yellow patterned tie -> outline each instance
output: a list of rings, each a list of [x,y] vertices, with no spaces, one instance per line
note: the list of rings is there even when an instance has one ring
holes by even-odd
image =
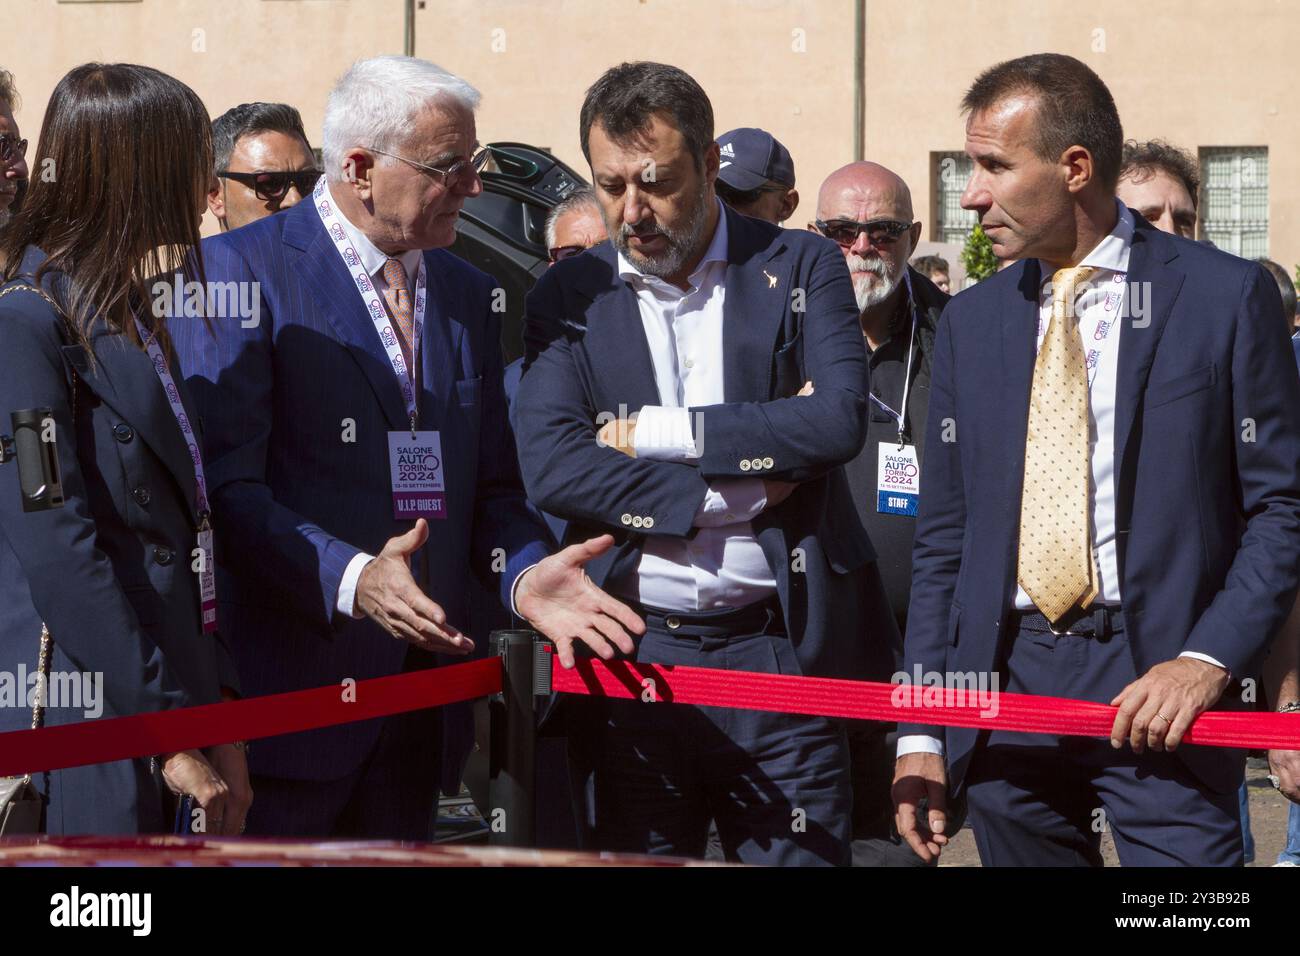
[[[398,258],[388,258],[383,267],[383,276],[389,286],[384,296],[399,332],[399,342],[408,372],[414,383],[415,377],[412,356],[413,324],[413,311],[406,270]]]
[[[1077,286],[1097,271],[1089,266],[1058,270],[1054,275],[1052,314],[1036,360],[1030,400],[1019,533],[1017,580],[1036,606],[1054,624],[1074,606],[1087,607],[1098,594],[1098,577],[1089,532],[1089,402],[1086,364],[1074,306]]]

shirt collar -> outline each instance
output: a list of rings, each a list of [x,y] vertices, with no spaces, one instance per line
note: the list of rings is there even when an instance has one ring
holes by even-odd
[[[383,267],[390,256],[381,250],[357,227],[347,218],[330,192],[331,204],[336,215],[368,275],[373,278],[382,273]],[[423,254],[420,249],[406,250],[398,256],[406,271],[409,285],[413,285],[420,260]],[[327,184],[327,191],[331,187]]]
[[[698,284],[694,280],[701,275],[715,262],[727,262],[728,236],[726,212],[722,202],[715,197],[718,211],[718,219],[713,236],[701,260],[688,279],[693,286]],[[636,279],[663,282],[659,277],[650,275],[637,268],[619,251],[617,255],[617,265],[620,278],[625,280]]]
[[[1127,273],[1135,227],[1135,223],[1131,213],[1123,203],[1115,199],[1118,215],[1116,226],[1080,261],[1079,266],[1087,266],[1118,273]],[[1054,271],[1048,263],[1039,259],[1040,273],[1045,284],[1051,281]]]

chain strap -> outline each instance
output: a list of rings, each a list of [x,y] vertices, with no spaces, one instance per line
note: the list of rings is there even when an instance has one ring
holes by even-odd
[[[41,729],[44,723],[44,704],[45,698],[49,691],[50,667],[52,639],[47,626],[43,621],[41,630],[38,663],[38,676],[32,714],[31,729],[36,730]],[[23,779],[25,784],[30,784],[32,777],[32,773],[28,772]]]
[[[42,622],[38,667],[37,693],[33,708],[31,730],[41,729],[44,723],[44,707],[43,702],[48,691],[52,640],[47,626]]]
[[[15,291],[24,290],[38,295],[44,299],[57,313],[62,314],[58,304],[42,289],[35,285],[21,284],[12,285],[0,290],[0,298]]]

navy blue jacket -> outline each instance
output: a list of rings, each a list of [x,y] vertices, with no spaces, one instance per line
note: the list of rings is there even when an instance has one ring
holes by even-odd
[[[860,612],[858,576],[875,555],[852,503],[842,465],[860,452],[866,429],[868,383],[862,335],[848,271],[838,247],[811,233],[783,229],[726,210],[728,235],[724,327],[724,404],[690,409],[703,457],[684,463],[633,459],[596,443],[597,415],[661,404],[635,294],[617,274],[616,251],[608,241],[546,270],[526,300],[525,367],[513,408],[521,467],[532,504],[567,521],[566,543],[610,531],[618,545],[587,568],[597,585],[634,566],[642,543],[651,535],[688,536],[710,479],[757,477],[803,483],[785,502],[756,516],[751,525],[771,567],[802,671],[810,675],[866,678],[890,673],[889,636],[897,632],[889,614]],[[815,383],[813,396],[792,397],[807,379]],[[623,516],[640,516],[649,526],[629,527]]]
[[[409,531],[412,523],[393,518],[387,434],[409,426],[397,381],[358,290],[310,202],[203,242],[208,281],[257,284],[259,319],[216,318],[211,334],[199,320],[173,322],[176,348],[205,428],[205,449],[217,529],[219,607],[227,622],[246,695],[260,695],[396,674],[404,668],[408,647],[371,621],[338,615],[336,605],[342,573],[359,549],[376,555],[389,538]],[[547,555],[545,530],[530,512],[523,495],[503,393],[499,319],[492,307],[493,279],[446,251],[427,250],[428,304],[420,352],[420,427],[441,432],[448,518],[430,521],[430,537],[412,570],[456,626],[467,627],[471,572],[505,598],[517,573]],[[382,721],[368,721],[261,741],[250,753],[250,765],[259,774],[306,780],[333,780],[355,769],[373,748]]]
[[[1300,567],[1300,390],[1275,283],[1260,265],[1157,231],[1137,215],[1119,349],[1114,442],[1119,574],[1125,625],[1138,674],[1187,650],[1204,653],[1225,664],[1236,678],[1248,677],[1290,610]],[[1008,639],[1016,587],[1016,553],[1040,282],[1038,261],[1027,259],[955,296],[944,311],[937,334],[905,656],[906,672],[989,672],[997,666],[1000,640]],[[1177,752],[1208,786],[1226,792],[1241,782],[1242,752],[1184,745]],[[945,735],[952,782],[959,789],[978,729],[901,727],[900,731]],[[1241,691],[1230,687],[1219,707],[1242,708]],[[1146,317],[1130,315],[1136,298],[1145,307]],[[955,441],[944,441],[947,428],[955,429]]]
[[[239,687],[230,655],[220,637],[202,634],[198,582],[190,556],[197,543],[195,472],[187,447],[147,353],[101,323],[92,329],[90,355],[42,297],[20,289],[0,298],[0,430],[9,433],[11,411],[46,406],[52,409],[65,504],[52,510],[23,513],[17,465],[0,465],[0,669],[15,675],[20,663],[35,674],[42,620],[48,625],[54,644],[51,672],[100,675],[104,695],[102,719],[220,701],[220,686]],[[163,829],[160,795],[147,770],[148,761],[139,759],[51,773],[50,833],[125,833]],[[27,707],[0,707],[0,732],[27,728],[32,716]],[[49,707],[47,726],[84,720],[84,708]],[[22,273],[31,276],[46,256],[34,247],[23,258]],[[49,291],[65,280],[60,273],[46,273],[41,283]]]

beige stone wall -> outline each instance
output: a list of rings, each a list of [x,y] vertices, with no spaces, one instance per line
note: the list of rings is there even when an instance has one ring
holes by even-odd
[[[335,78],[352,60],[373,55],[404,52],[404,0],[127,0],[123,2],[58,2],[54,0],[0,0],[6,17],[5,38],[0,47],[0,65],[12,71],[23,102],[17,116],[23,135],[30,139],[29,162],[35,158],[37,136],[50,93],[68,69],[88,61],[141,63],[168,72],[192,86],[215,116],[240,103],[255,100],[288,102],[299,108],[314,146],[318,146],[326,95]],[[215,222],[209,214],[204,232],[215,232]]]
[[[900,172],[912,185],[918,218],[931,227],[931,152],[961,149],[964,133],[957,103],[977,71],[1000,59],[1043,50],[1071,53],[1095,67],[1115,93],[1128,136],[1159,136],[1186,147],[1263,145],[1269,147],[1270,253],[1289,268],[1300,261],[1300,193],[1292,58],[1300,43],[1300,0],[1095,0],[1086,6],[1062,0],[865,0],[866,154]],[[576,129],[583,90],[608,66],[624,59],[648,58],[673,62],[692,73],[712,96],[718,131],[741,125],[763,126],[792,149],[803,200],[790,225],[811,220],[817,185],[830,170],[854,158],[854,10],[858,0],[424,0],[413,19],[416,52],[466,76],[484,92],[479,138],[524,140],[547,147],[584,172]],[[8,23],[0,64],[14,71],[24,100],[18,120],[34,141],[49,91],[67,68],[87,60],[130,60],[156,66],[192,84],[215,114],[249,99],[282,100],[298,106],[316,145],[326,92],[343,67],[357,57],[403,51],[405,0],[141,0],[134,2],[61,3],[54,0],[3,0]]]
[[[1067,53],[1085,61],[1098,72],[1114,94],[1127,138],[1162,138],[1193,151],[1205,146],[1268,146],[1270,254],[1292,272],[1300,257],[1300,162],[1295,55],[1300,43],[1300,4],[1294,0],[1238,0],[1230,4],[1209,0],[1097,0],[1085,5],[1049,0],[913,0],[905,4],[868,4],[866,142],[868,155],[903,174],[923,200],[917,214],[930,227],[929,189],[915,185],[929,180],[929,152],[962,149],[963,131],[958,105],[967,85],[981,69],[1003,59],[1043,51]]]

